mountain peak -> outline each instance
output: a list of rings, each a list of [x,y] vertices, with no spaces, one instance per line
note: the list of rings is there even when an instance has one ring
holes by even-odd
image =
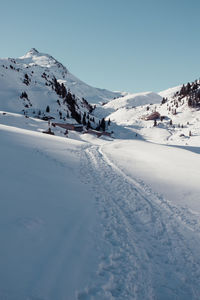
[[[29,58],[35,56],[37,56],[41,53],[35,48],[31,48],[24,56],[21,57],[24,58]]]
[[[31,48],[30,51],[29,50],[27,54],[35,55],[33,54],[39,54],[39,51],[35,48]]]

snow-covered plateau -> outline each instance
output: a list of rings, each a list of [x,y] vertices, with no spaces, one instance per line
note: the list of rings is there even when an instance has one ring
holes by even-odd
[[[0,66],[0,217],[0,300],[110,300],[114,299],[121,300],[184,300],[200,298],[200,259],[199,255],[200,243],[200,138],[199,81],[183,86],[176,87],[159,93],[149,92],[134,94],[112,92],[91,87],[76,78],[61,64],[49,55],[40,53],[35,49],[31,49],[25,56],[15,59],[0,59]]]

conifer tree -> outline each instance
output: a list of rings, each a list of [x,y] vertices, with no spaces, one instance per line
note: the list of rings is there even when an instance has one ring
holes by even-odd
[[[91,128],[91,124],[89,120],[88,119],[87,125],[87,129]]]
[[[101,131],[105,131],[106,127],[105,119],[103,117],[100,124],[100,128],[103,130]]]
[[[86,113],[84,111],[82,122],[83,126],[84,125],[88,124],[86,122]]]

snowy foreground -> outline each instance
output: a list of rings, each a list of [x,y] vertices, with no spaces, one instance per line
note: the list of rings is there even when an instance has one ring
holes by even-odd
[[[112,140],[98,139],[92,136],[75,134],[69,138],[49,136],[33,130],[35,125],[30,122],[30,128],[25,126],[13,117],[12,126],[0,124],[1,157],[0,155],[1,173],[0,181],[1,189],[0,214],[0,299],[19,300],[128,299],[181,299],[199,299],[200,295],[200,203],[199,196],[200,160],[197,147],[183,148],[155,144],[139,140]]]

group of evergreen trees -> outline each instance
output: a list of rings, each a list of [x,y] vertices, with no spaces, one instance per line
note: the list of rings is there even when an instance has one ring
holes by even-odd
[[[198,80],[197,80],[191,83],[187,83],[187,85],[183,85],[180,91],[174,95],[179,97],[179,100],[187,96],[188,106],[193,107],[199,107],[200,105],[200,81]]]
[[[67,91],[63,83],[60,84],[54,76],[53,81],[53,87],[56,93],[64,99],[66,97]]]
[[[66,91],[66,96],[64,98],[63,103],[66,103],[71,113],[71,117],[75,119],[79,124],[82,124],[81,113],[80,113],[76,110],[76,106],[78,109],[76,102],[76,100],[75,95],[72,95],[69,90],[67,93]]]
[[[29,74],[25,74],[24,77],[23,83],[27,85],[28,86],[29,85],[31,80],[28,75]]]
[[[99,123],[97,127],[96,126],[96,130],[101,131],[105,131],[106,129],[106,122],[104,118],[102,118],[100,122],[99,120]]]
[[[88,128],[95,128],[96,130],[105,131],[106,129],[106,122],[104,118],[100,121],[99,120],[99,124],[95,127],[95,121],[94,117],[90,117],[88,114],[92,112],[93,108],[87,101],[86,99],[82,98],[83,103],[86,108],[87,108],[89,112],[86,116],[86,112],[85,111],[82,117],[81,112],[78,112],[78,106],[75,95],[71,93],[69,89],[67,92],[67,90],[63,83],[60,84],[54,76],[52,84],[52,87],[59,96],[59,97],[63,99],[63,104],[66,104],[68,108],[71,113],[71,117],[75,119],[79,124],[82,124]],[[57,100],[58,105],[60,105],[60,100]],[[107,124],[109,127],[110,123],[110,119]],[[93,125],[92,127],[91,123],[92,121]],[[62,117],[60,114],[60,118]]]
[[[88,103],[88,101],[86,99],[82,98],[82,100],[85,106],[89,111],[90,114],[93,110],[94,109],[92,105]]]
[[[167,96],[166,99],[164,96],[161,102],[161,104],[165,104],[168,100]]]
[[[78,112],[76,108],[77,106],[75,95],[72,95],[70,91],[67,91],[67,90],[63,83],[60,84],[55,77],[53,78],[52,87],[55,91],[59,97],[63,99],[63,104],[67,104],[68,108],[69,109],[71,113],[71,117],[74,118],[80,125],[82,122],[81,117],[81,113]],[[60,102],[58,99],[57,101],[60,106]]]
[[[21,99],[26,98],[24,99],[28,99],[28,94],[26,92],[22,92],[20,96]]]
[[[89,115],[88,113],[87,116],[85,111],[82,118],[82,124],[85,126],[87,126],[87,128],[93,128],[91,125],[91,120],[94,124],[95,122],[94,116],[92,119]]]

